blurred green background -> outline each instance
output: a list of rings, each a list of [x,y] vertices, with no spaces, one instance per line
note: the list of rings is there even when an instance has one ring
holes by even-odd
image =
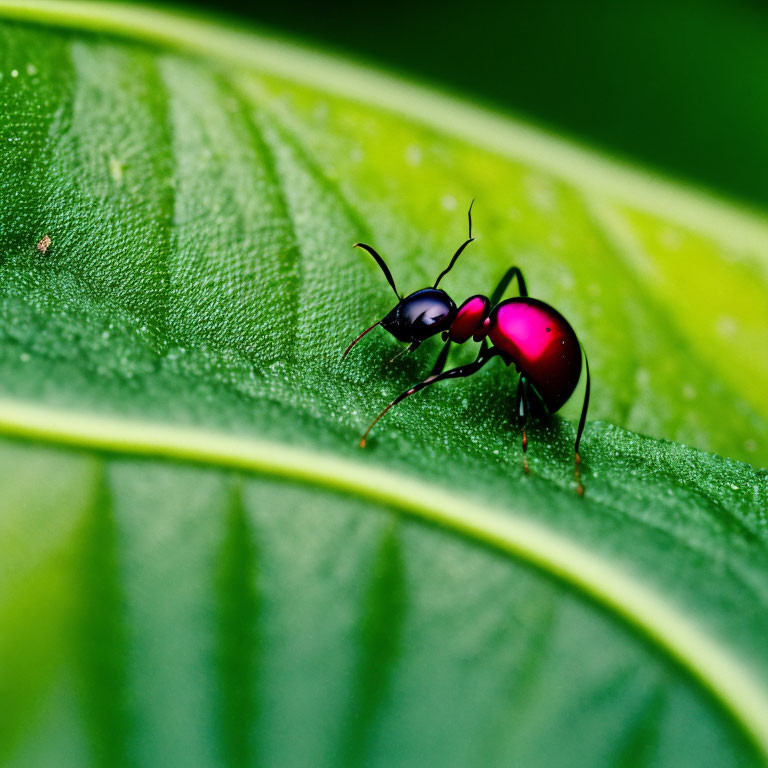
[[[364,6],[351,0],[293,0],[277,3],[246,3],[241,0],[198,0],[198,6],[249,18],[253,21],[411,75],[518,114],[541,125],[711,190],[762,207],[768,207],[768,4],[754,0],[625,0],[616,3],[603,0],[538,0],[534,2],[427,0],[416,4],[402,0]]]

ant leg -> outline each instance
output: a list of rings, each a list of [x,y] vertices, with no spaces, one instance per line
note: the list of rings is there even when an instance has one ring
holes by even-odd
[[[504,275],[494,291],[490,300],[492,307],[500,302],[512,280],[517,277],[520,297],[528,297],[527,287],[521,270],[517,267],[513,266]]]
[[[394,357],[389,360],[389,364],[400,358],[401,356],[412,353],[414,351],[420,346],[421,342],[413,342],[408,346],[397,353]]]
[[[448,339],[440,353],[430,373],[430,377],[438,375],[443,372],[452,341]],[[483,337],[479,351],[478,356],[485,354],[487,351],[489,346],[486,338]]]
[[[380,325],[381,321],[377,321],[376,323],[366,329],[355,338],[346,348],[342,356],[342,360],[344,360],[352,349],[364,336],[375,328]]]
[[[521,376],[518,383],[516,398],[516,407],[520,421],[522,425],[522,444],[524,471],[527,475],[529,472],[529,467],[526,454],[528,445],[526,432],[526,428],[530,406],[528,387],[525,377]]]
[[[588,361],[586,353],[582,348],[584,356],[586,371],[586,384],[582,409],[578,425],[574,448],[575,454],[575,474],[578,485],[577,491],[580,496],[583,496],[584,490],[581,480],[580,473],[580,467],[581,461],[579,451],[580,441],[585,427],[590,395],[590,374]]]
[[[445,343],[430,373],[430,377],[438,375],[442,373],[445,367],[451,344],[451,340],[449,338]]]
[[[455,378],[467,377],[475,373],[496,356],[502,354],[498,348],[494,347],[479,355],[474,362],[448,370],[437,375],[431,376],[415,385],[410,389],[400,395],[388,404],[373,421],[364,434],[360,442],[360,447],[365,447],[367,436],[378,421],[393,407],[411,395],[439,381]]]

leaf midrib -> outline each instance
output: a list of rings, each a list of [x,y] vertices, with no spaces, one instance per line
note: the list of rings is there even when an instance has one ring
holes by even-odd
[[[246,471],[361,497],[398,510],[419,521],[442,528],[453,535],[494,550],[533,567],[562,582],[594,602],[648,640],[698,682],[715,699],[767,760],[768,756],[768,696],[754,681],[754,675],[693,621],[681,617],[675,607],[596,554],[573,543],[539,523],[521,516],[519,510],[494,507],[403,475],[344,458],[322,455],[273,441],[233,436],[201,429],[65,411],[12,399],[0,398],[0,435],[110,453],[186,462]]]

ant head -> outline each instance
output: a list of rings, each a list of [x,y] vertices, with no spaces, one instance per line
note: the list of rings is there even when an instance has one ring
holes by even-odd
[[[399,341],[411,343],[423,341],[447,329],[455,318],[457,310],[455,303],[444,290],[433,288],[424,288],[400,300],[390,312],[378,323]]]
[[[400,341],[417,345],[428,338],[448,329],[456,316],[457,307],[446,292],[437,287],[442,278],[451,270],[458,258],[469,243],[473,241],[472,232],[471,205],[468,212],[469,232],[468,239],[458,248],[446,269],[441,272],[432,287],[422,289],[403,298],[398,292],[392,274],[383,259],[371,246],[361,243],[354,245],[369,253],[378,264],[398,299],[398,303],[385,317],[361,333],[345,350],[343,357],[370,331],[380,325]]]

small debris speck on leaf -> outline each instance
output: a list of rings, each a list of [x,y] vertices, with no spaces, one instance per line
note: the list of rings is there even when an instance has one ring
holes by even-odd
[[[36,247],[39,252],[45,254],[50,246],[51,244],[51,238],[47,234],[37,243]]]

